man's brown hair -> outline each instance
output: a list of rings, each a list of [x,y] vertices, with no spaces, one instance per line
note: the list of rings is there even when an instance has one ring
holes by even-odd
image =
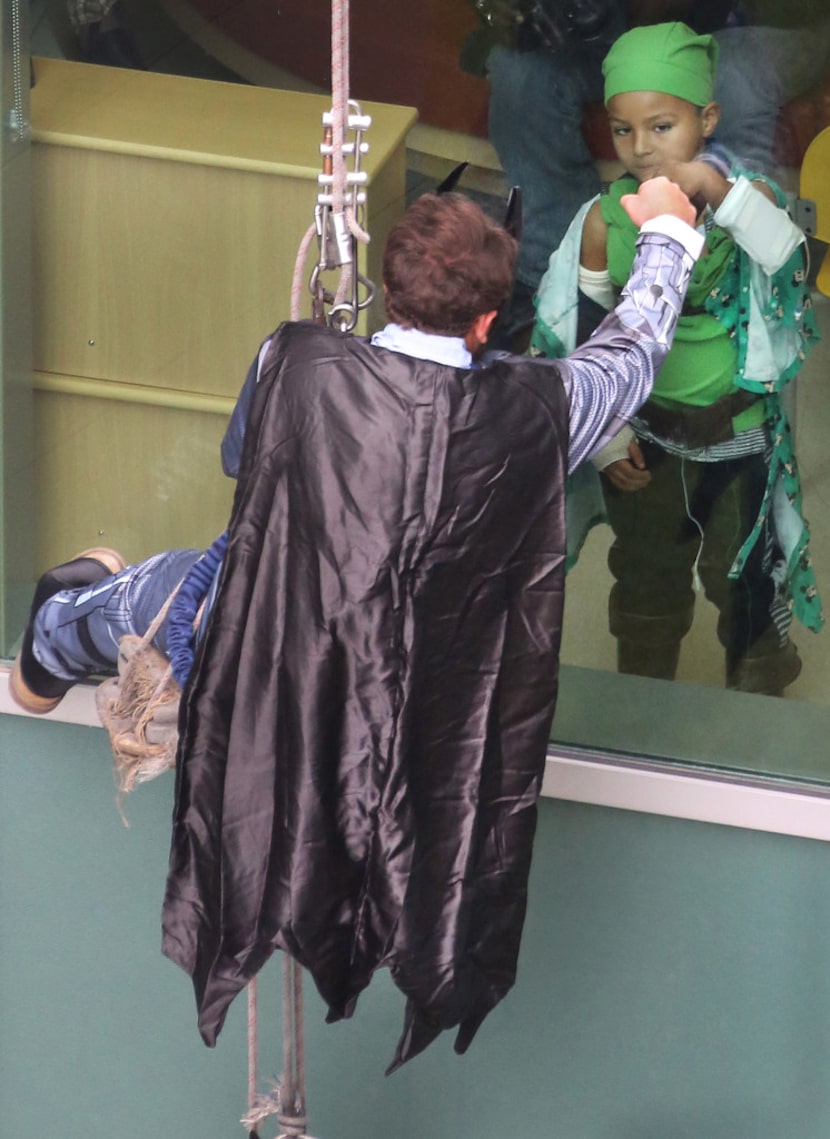
[[[416,200],[391,230],[386,244],[383,261],[383,280],[386,292],[386,309],[389,319],[403,326],[445,335],[464,336],[478,316],[498,309],[510,292],[514,272],[517,246],[515,240],[474,202],[462,194],[452,193],[438,194],[430,193]]]

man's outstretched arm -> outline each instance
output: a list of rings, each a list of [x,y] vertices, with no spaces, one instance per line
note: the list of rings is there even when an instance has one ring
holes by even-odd
[[[634,222],[640,226],[637,251],[629,280],[617,308],[602,322],[591,338],[560,363],[570,401],[570,471],[612,439],[649,396],[655,376],[670,348],[694,264],[702,248],[704,238],[693,229],[696,211],[682,191],[663,177],[642,183],[636,195],[626,195],[621,201]]]

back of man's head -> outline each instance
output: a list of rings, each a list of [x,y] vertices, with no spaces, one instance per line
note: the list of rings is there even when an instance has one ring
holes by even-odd
[[[475,203],[463,195],[455,193],[430,193],[416,200],[390,231],[382,261],[387,316],[398,324],[444,335],[464,336],[478,316],[498,309],[508,296],[513,278],[517,248],[515,240]]]

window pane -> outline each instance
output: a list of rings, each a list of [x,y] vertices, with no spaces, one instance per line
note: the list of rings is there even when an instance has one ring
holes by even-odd
[[[42,1],[32,8],[36,52],[30,194],[24,147],[4,141],[3,194],[4,649],[11,652],[35,573],[94,543],[115,546],[130,560],[173,545],[206,546],[225,525],[234,486],[219,470],[218,447],[233,400],[259,343],[288,312],[287,292],[300,237],[312,218],[321,112],[330,84],[329,4],[296,0],[266,13],[261,4],[120,0],[102,19],[84,23],[76,5]],[[606,184],[620,173],[601,100],[598,63],[618,25],[615,17],[585,30],[524,26],[518,43],[511,4],[476,5],[425,0],[420,6],[364,5],[352,14],[351,94],[362,100],[417,107],[417,127],[406,112],[373,107],[368,218],[373,238],[365,269],[377,281],[383,236],[408,197],[433,187],[461,160],[471,161],[459,187],[499,210],[509,185],[498,156],[520,168],[531,210],[539,163],[568,138],[592,149],[588,186]],[[727,663],[716,605],[694,588],[662,662],[652,643],[625,646],[619,674],[617,637],[609,630],[611,528],[603,523],[592,530],[568,581],[562,691],[553,739],[573,745],[822,783],[821,745],[830,725],[830,676],[824,638],[792,625],[802,670],[779,697],[727,690],[736,662]],[[689,6],[688,18],[718,26],[722,65],[735,60],[731,97],[748,124],[760,68],[784,105],[767,140],[759,128],[753,141],[770,147],[774,177],[795,201],[803,150],[826,123],[820,95],[830,50],[830,21],[820,4],[783,16],[757,4]],[[796,438],[819,591],[830,598],[830,469],[825,457],[830,400],[824,388],[830,332],[830,303],[813,287],[816,317],[823,336],[786,401]],[[752,494],[750,470],[712,491],[724,528]],[[28,397],[27,208],[34,209],[33,396]],[[694,500],[707,492],[712,471],[679,463],[680,484]],[[581,112],[570,121],[549,94],[555,67],[558,93]],[[700,561],[688,563],[706,583],[706,560],[718,541],[707,533]],[[562,200],[585,197],[577,174],[561,183]],[[818,235],[830,237],[830,204],[818,203]],[[530,109],[535,137],[527,154],[517,154]],[[813,239],[812,285],[826,247]],[[5,47],[10,43],[11,6],[6,0]],[[19,459],[30,438],[33,461]],[[376,305],[368,326],[384,319]]]

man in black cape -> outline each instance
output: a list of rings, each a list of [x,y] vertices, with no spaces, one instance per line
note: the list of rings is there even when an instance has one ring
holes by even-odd
[[[41,577],[10,685],[15,699],[31,712],[49,711],[78,679],[114,667],[120,635],[144,632],[178,577],[185,580],[155,640],[183,684],[171,859],[163,916],[163,952],[193,976],[202,1038],[213,1045],[231,1000],[278,947],[308,968],[334,1019],[349,1015],[376,968],[386,965],[408,1002],[393,1069],[423,1049],[441,1030],[458,1025],[456,1049],[464,1052],[482,1020],[514,982],[538,799],[556,696],[565,571],[565,487],[568,473],[607,441],[645,399],[668,347],[701,239],[691,227],[695,212],[677,186],[658,178],[633,195],[628,209],[642,229],[632,277],[619,305],[588,343],[563,362],[481,354],[490,326],[511,285],[515,255],[514,239],[460,194],[427,195],[412,206],[391,232],[383,258],[388,325],[370,341],[306,322],[284,324],[265,342],[252,366],[224,445],[222,460],[239,481],[228,532],[209,552],[171,551],[126,569],[113,551],[91,550]],[[204,593],[209,607],[195,645],[190,619]]]

